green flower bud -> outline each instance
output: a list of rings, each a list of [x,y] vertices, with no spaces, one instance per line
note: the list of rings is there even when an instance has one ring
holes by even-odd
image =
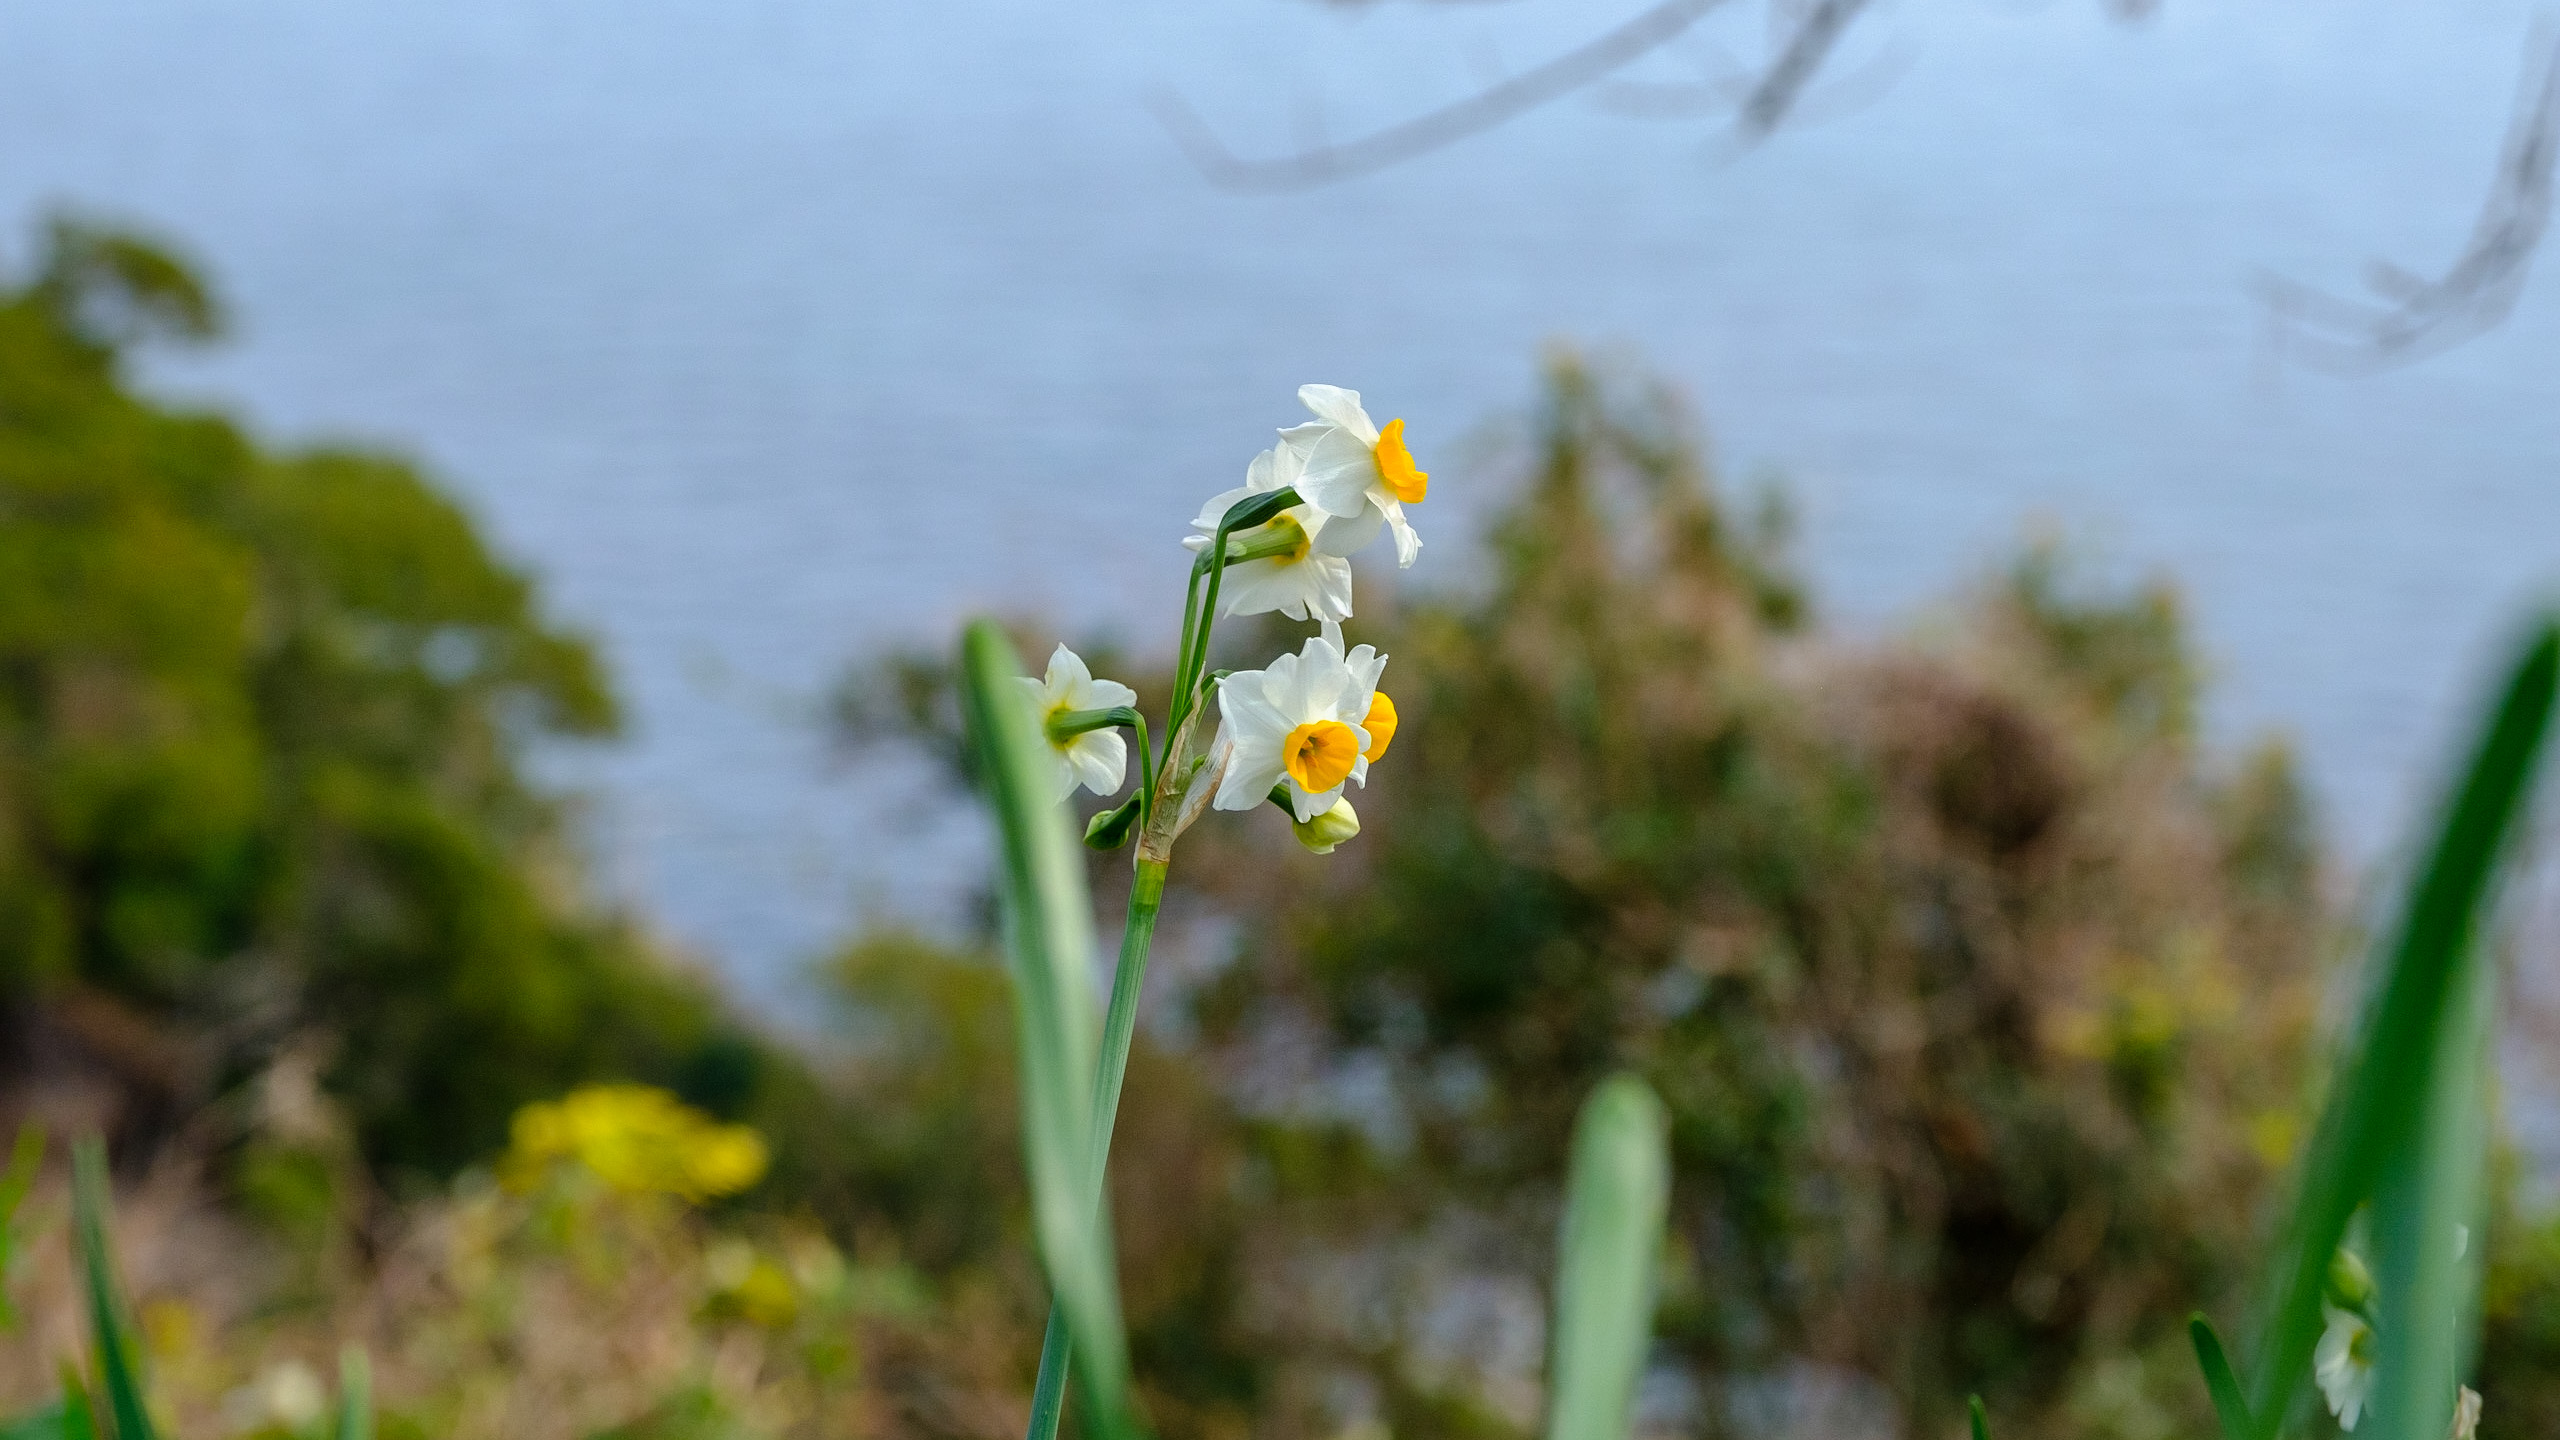
[[[1320,855],[1329,854],[1339,845],[1357,835],[1360,829],[1359,819],[1348,798],[1338,799],[1330,809],[1307,821],[1292,821],[1293,832],[1299,842],[1312,853]]]
[[[1096,814],[1089,823],[1084,836],[1084,843],[1091,848],[1105,851],[1117,849],[1127,841],[1138,819],[1140,796],[1134,793],[1116,808]]]
[[[2367,1265],[2354,1251],[2342,1246],[2337,1251],[2328,1272],[2327,1289],[2329,1302],[2341,1309],[2360,1314],[2368,1312],[2375,1293],[2375,1286]]]

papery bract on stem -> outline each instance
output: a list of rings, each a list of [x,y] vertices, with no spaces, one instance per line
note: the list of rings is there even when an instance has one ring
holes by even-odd
[[[2476,1440],[2483,1404],[2481,1393],[2466,1385],[2458,1387],[2455,1409],[2448,1432],[2448,1440]]]

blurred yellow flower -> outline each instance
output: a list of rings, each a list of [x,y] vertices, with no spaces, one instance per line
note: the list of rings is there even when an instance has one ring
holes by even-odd
[[[768,1330],[788,1326],[799,1315],[800,1295],[791,1275],[778,1263],[744,1240],[729,1238],[713,1246],[705,1256],[705,1271],[710,1290],[708,1312],[717,1317],[736,1317]]]
[[[165,1297],[149,1300],[139,1307],[138,1318],[149,1353],[164,1360],[184,1353],[194,1347],[201,1329],[197,1312],[184,1301]]]
[[[2299,1139],[2299,1122],[2292,1113],[2281,1110],[2266,1110],[2253,1117],[2248,1124],[2248,1143],[2261,1161],[2271,1170],[2283,1168],[2292,1161]]]
[[[584,1087],[557,1101],[527,1105],[514,1117],[510,1149],[499,1166],[502,1180],[517,1192],[531,1189],[563,1162],[579,1166],[616,1191],[634,1194],[666,1194],[696,1203],[746,1190],[762,1177],[770,1160],[763,1137],[749,1127],[720,1123],[661,1089],[631,1083]]]

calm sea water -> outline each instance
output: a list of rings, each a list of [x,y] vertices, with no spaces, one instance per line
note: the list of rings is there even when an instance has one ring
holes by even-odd
[[[1630,349],[1690,390],[1714,425],[1727,474],[1786,476],[1805,515],[1803,552],[1833,621],[1866,632],[1905,623],[2047,523],[2129,572],[2168,571],[2185,585],[2215,669],[2211,723],[2225,742],[2276,727],[2299,739],[2348,853],[2372,859],[2398,830],[2498,629],[2560,566],[2560,274],[2532,289],[2503,330],[2415,369],[2354,381],[2270,370],[2245,281],[2260,268],[2346,285],[2376,256],[2428,269],[2458,249],[2487,180],[2532,13],[2511,0],[2168,0],[2149,24],[2118,24],[2084,1],[1909,0],[1880,14],[1811,102],[1810,123],[1745,156],[1704,125],[1629,121],[1575,101],[1406,168],[1308,195],[1246,199],[1204,186],[1143,108],[1151,88],[1178,88],[1248,151],[1399,117],[1588,32],[1603,7],[1223,0],[999,0],[916,6],[849,0],[0,0],[0,215],[66,202],[160,226],[212,267],[242,318],[236,346],[159,370],[166,386],[235,403],[276,437],[358,436],[408,449],[452,483],[611,655],[636,719],[629,744],[565,767],[596,790],[595,834],[611,875],[679,939],[767,998],[861,917],[944,915],[973,869],[979,836],[894,764],[830,771],[809,708],[847,656],[946,637],[976,608],[1040,609],[1070,629],[1169,645],[1183,521],[1292,415],[1301,380],[1352,384],[1407,420],[1427,457],[1530,391],[1538,346],[1553,336]],[[1489,504],[1443,478],[1425,512],[1423,580],[1461,578]],[[1768,36],[1740,11],[1651,75],[1747,62]]]

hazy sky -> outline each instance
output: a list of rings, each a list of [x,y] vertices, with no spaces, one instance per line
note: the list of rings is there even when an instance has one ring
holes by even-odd
[[[1218,194],[1187,167],[1141,102],[1173,86],[1248,150],[1399,117],[1550,52],[1620,10],[1546,3],[1322,6],[1291,0],[900,6],[785,0],[88,0],[0,0],[0,199],[14,216],[65,200],[161,226],[208,264],[241,317],[239,344],[164,378],[238,402],[272,434],[369,436],[423,456],[544,576],[562,613],[602,635],[638,718],[634,742],[590,768],[607,862],[677,936],[769,990],[857,914],[940,914],[975,863],[971,822],[919,812],[911,777],[826,775],[806,706],[847,657],[893,643],[940,644],[972,609],[1037,607],[1070,627],[1170,645],[1185,520],[1293,415],[1299,382],[1350,384],[1408,423],[1436,479],[1415,584],[1461,581],[1490,496],[1467,490],[1461,437],[1529,394],[1538,345],[1559,336],[1637,354],[1698,399],[1730,478],[1783,477],[1802,505],[1805,558],[1827,615],[1861,631],[1901,624],[2049,523],[2126,572],[2167,570],[2186,586],[2215,668],[2215,733],[2291,730],[2356,854],[2393,835],[2484,646],[2560,555],[2559,305],[2538,285],[2501,332],[2407,371],[2355,381],[2271,370],[2244,282],[2263,268],[2347,286],[2378,256],[2429,271],[2458,250],[2488,180],[2532,11],[2524,3],[2172,0],[2139,25],[2078,1],[1904,3],[1880,11],[1809,102],[1810,123],[1745,156],[1713,124],[1630,122],[1578,100],[1395,172],[1288,198]],[[1767,41],[1759,12],[1738,10],[1649,77],[1748,63]]]

